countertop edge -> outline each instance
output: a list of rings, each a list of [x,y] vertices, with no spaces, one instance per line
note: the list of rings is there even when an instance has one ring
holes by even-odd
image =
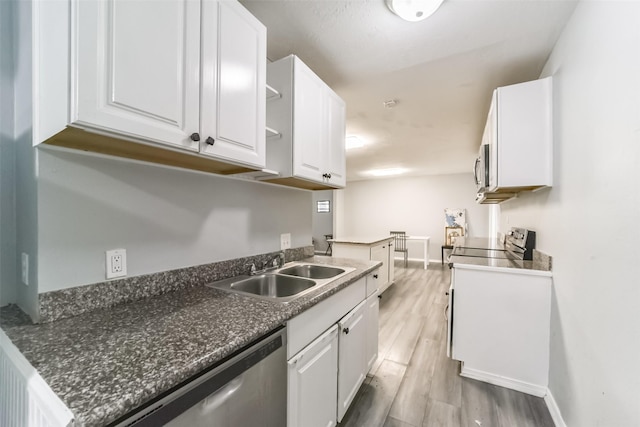
[[[552,277],[553,275],[551,271],[537,270],[537,269],[521,267],[523,268],[500,266],[492,266],[468,264],[459,262],[454,262],[450,263],[453,268],[484,271],[499,272],[510,274],[524,275],[548,277]]]
[[[393,236],[389,236],[387,237],[374,239],[356,238],[347,238],[333,239],[329,239],[326,241],[333,243],[345,244],[360,245],[368,246],[377,244],[382,242],[395,240]]]

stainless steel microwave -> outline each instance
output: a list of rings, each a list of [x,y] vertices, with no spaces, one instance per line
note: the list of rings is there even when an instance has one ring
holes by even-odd
[[[484,144],[480,146],[478,157],[475,161],[474,168],[474,177],[478,192],[484,192],[488,190],[489,184],[489,150],[490,146],[488,144]]]

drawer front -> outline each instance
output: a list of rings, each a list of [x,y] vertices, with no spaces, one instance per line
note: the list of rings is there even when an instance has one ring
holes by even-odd
[[[366,293],[367,297],[377,292],[380,286],[381,279],[380,278],[380,270],[378,269],[366,276]]]

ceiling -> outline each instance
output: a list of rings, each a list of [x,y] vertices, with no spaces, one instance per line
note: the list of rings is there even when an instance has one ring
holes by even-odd
[[[406,175],[428,175],[470,172],[480,142],[493,88],[538,78],[552,48],[576,5],[574,0],[446,0],[434,15],[421,22],[406,22],[390,12],[383,0],[240,0],[268,29],[267,57],[276,60],[295,53],[346,101],[347,107],[347,135],[358,135],[367,145],[347,151],[347,177],[349,181],[374,178],[366,172],[372,169],[401,167],[407,169]],[[385,108],[383,102],[392,99],[398,101],[394,108]]]

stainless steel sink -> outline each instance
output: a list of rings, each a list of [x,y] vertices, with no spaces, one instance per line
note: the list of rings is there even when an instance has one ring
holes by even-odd
[[[295,295],[316,285],[316,282],[306,279],[277,274],[264,274],[257,276],[253,276],[248,278],[231,284],[230,287],[233,290],[244,292],[271,298],[280,298]]]
[[[334,277],[345,272],[345,270],[341,268],[308,264],[301,264],[279,270],[279,274],[303,277],[313,279],[326,279]]]
[[[327,284],[355,270],[352,266],[339,268],[325,265],[302,263],[297,263],[275,271],[254,276],[246,275],[234,277],[207,284],[206,286],[266,300],[287,303]]]

